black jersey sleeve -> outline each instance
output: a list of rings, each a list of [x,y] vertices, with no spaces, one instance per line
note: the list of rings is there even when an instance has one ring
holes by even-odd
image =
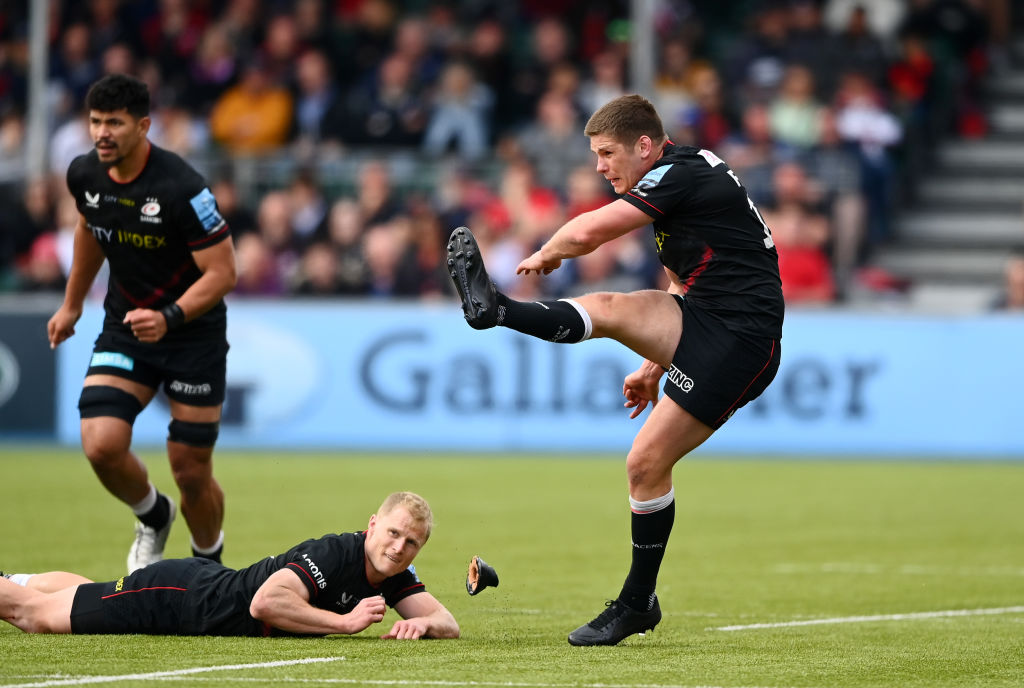
[[[73,198],[80,213],[82,212],[81,203],[82,201],[81,194],[84,184],[84,168],[86,156],[82,155],[75,158],[70,164],[66,173],[66,185]]]
[[[401,600],[414,594],[427,591],[424,584],[419,578],[413,565],[408,568],[408,569],[388,579],[382,591],[386,602],[389,606],[393,607]]]
[[[622,198],[656,220],[670,214],[692,202],[694,194],[694,186],[691,182],[692,173],[683,163],[667,163],[653,168]]]
[[[174,208],[175,218],[191,251],[197,251],[217,244],[230,236],[228,225],[220,212],[215,198],[203,177],[182,162],[191,174],[184,174],[180,182],[180,195]]]
[[[295,572],[306,587],[312,602],[333,582],[331,578],[344,576],[344,571],[354,565],[362,565],[362,547],[355,547],[342,535],[326,535],[320,538],[308,540],[290,550],[284,566]],[[355,555],[357,550],[358,560]]]

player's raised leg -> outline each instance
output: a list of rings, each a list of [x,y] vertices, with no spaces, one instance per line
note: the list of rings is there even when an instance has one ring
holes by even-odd
[[[682,328],[681,313],[674,297],[666,291],[646,290],[628,293],[600,292],[569,299],[534,302],[524,302],[510,299],[496,289],[486,270],[476,239],[468,228],[460,227],[453,231],[448,246],[448,269],[462,303],[465,319],[475,330],[503,326],[534,337],[557,343],[576,343],[593,338],[613,338],[646,358],[666,368],[670,365]]]

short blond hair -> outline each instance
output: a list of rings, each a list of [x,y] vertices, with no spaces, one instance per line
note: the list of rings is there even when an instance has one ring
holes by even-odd
[[[586,136],[606,135],[625,145],[632,145],[642,136],[647,135],[657,147],[663,145],[667,138],[661,119],[652,103],[642,96],[635,94],[617,97],[599,108],[590,118],[583,131]]]
[[[431,508],[424,498],[414,493],[406,491],[392,493],[386,498],[378,509],[377,514],[381,516],[389,513],[399,506],[404,507],[413,519],[424,526],[426,539],[430,536],[433,525],[433,517]]]

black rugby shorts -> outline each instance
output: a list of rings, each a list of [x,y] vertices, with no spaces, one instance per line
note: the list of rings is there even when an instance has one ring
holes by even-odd
[[[170,559],[157,562],[115,581],[83,584],[78,587],[71,607],[71,631],[75,634],[143,634],[166,635],[192,634],[183,620],[188,618],[187,608],[189,588],[196,573],[203,565],[204,560],[190,559]]]
[[[723,324],[677,295],[676,299],[682,311],[683,326],[682,335],[664,384],[665,394],[700,421],[714,429],[721,427],[735,411],[761,394],[775,377],[781,360],[781,345],[778,340],[740,335],[730,330]]]
[[[217,406],[224,402],[226,383],[226,356],[229,345],[222,339],[198,339],[185,344],[141,343],[132,336],[105,327],[95,342],[87,375],[102,374],[113,375],[134,381],[155,389],[161,384],[168,397],[184,404],[195,406]]]

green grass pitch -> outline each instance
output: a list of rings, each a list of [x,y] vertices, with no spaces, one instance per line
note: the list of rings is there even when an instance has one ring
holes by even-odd
[[[99,685],[483,686],[645,688],[719,686],[804,687],[1024,686],[1024,462],[785,459],[755,460],[709,456],[687,459],[675,468],[677,519],[658,586],[664,617],[657,631],[610,648],[572,648],[566,633],[594,616],[618,590],[628,566],[629,540],[624,461],[620,456],[394,455],[219,451],[214,464],[227,496],[225,564],[240,567],[321,533],[360,529],[386,493],[406,488],[427,496],[435,510],[436,531],[416,563],[422,579],[458,618],[464,635],[459,641],[386,641],[378,639],[395,617],[357,636],[316,639],[261,639],[29,636],[0,623],[0,687]],[[78,450],[0,445],[0,570],[13,571],[72,570],[103,581],[121,576],[132,527],[130,513],[104,492]],[[498,570],[501,585],[470,598],[463,584],[472,555],[480,555]],[[171,490],[166,457],[157,449],[141,453],[158,486]],[[171,535],[168,556],[186,555],[188,532],[180,520]]]

